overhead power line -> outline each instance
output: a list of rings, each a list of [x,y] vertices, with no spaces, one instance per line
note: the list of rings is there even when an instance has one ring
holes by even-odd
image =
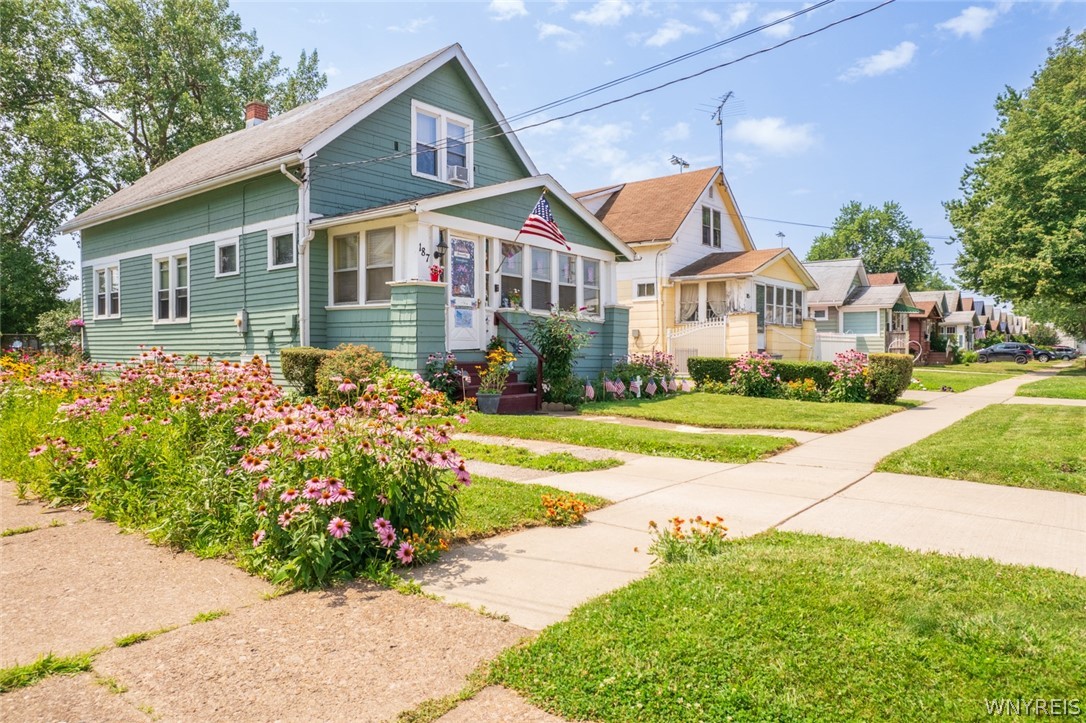
[[[835,227],[825,225],[776,219],[761,217],[757,217],[749,215],[743,215],[746,219],[776,223],[813,228],[824,229],[828,229],[832,230]],[[938,236],[924,234],[923,239],[930,240],[949,241],[954,239],[948,236]]]

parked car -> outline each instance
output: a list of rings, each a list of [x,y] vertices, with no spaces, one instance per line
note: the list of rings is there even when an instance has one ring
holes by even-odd
[[[985,363],[991,361],[1012,360],[1020,364],[1025,364],[1033,357],[1033,351],[1029,344],[1014,342],[1003,342],[978,351],[978,362]]]
[[[1076,359],[1079,355],[1078,350],[1073,347],[1067,346],[1056,346],[1047,351],[1043,349],[1035,351],[1034,357],[1037,361],[1046,362],[1052,359],[1069,360]]]

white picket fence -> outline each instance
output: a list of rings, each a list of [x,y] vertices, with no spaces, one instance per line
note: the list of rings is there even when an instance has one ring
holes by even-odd
[[[673,357],[678,373],[685,375],[689,374],[688,361],[691,357],[727,357],[726,339],[727,331],[727,316],[702,322],[685,324],[668,331],[668,351]]]
[[[842,352],[859,349],[866,352],[883,350],[884,341],[882,335],[866,335],[835,333],[817,332],[815,336],[815,359],[819,361],[833,361],[835,355]]]

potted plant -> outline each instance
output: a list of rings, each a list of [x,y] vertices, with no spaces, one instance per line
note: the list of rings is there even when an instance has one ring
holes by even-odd
[[[501,396],[506,386],[509,372],[516,357],[502,346],[495,346],[489,350],[486,357],[487,361],[487,367],[479,369],[480,384],[476,395],[479,411],[486,414],[496,414]]]
[[[429,267],[430,280],[434,282],[440,281],[443,270],[442,266],[438,264],[434,264]]]

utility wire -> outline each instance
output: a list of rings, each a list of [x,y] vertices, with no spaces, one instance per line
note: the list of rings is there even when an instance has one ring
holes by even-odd
[[[896,0],[884,0],[884,2],[865,10],[827,24],[819,28],[747,54],[740,57],[664,83],[592,106],[562,115],[521,126],[517,128],[474,139],[475,143],[542,126],[606,107],[638,97],[674,85],[773,51],[798,41],[808,38],[837,26],[864,16],[896,2]],[[316,164],[316,168],[332,168],[384,162],[432,151],[432,147],[425,151],[410,150],[371,159],[324,164]]]
[[[831,230],[835,227],[830,226],[808,223],[791,221],[753,216],[744,214],[744,218],[753,220],[777,223],[789,225]],[[946,241],[953,240],[948,236],[925,235],[922,237],[927,240],[935,240]]]

